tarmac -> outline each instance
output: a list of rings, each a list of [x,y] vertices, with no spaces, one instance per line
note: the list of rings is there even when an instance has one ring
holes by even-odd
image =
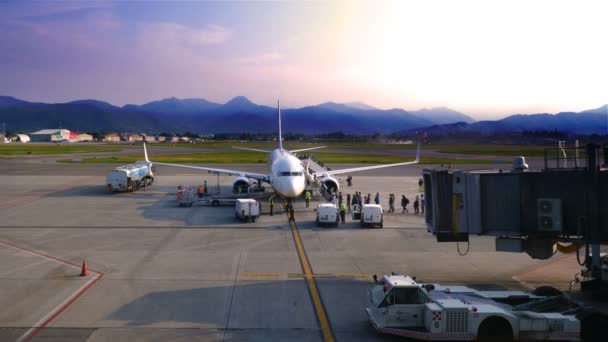
[[[262,202],[263,214],[254,224],[235,221],[233,207],[211,207],[198,204],[187,208],[179,207],[174,199],[177,185],[196,186],[206,180],[211,191],[229,192],[232,178],[159,166],[153,187],[133,193],[109,193],[104,189],[105,173],[112,165],[68,165],[26,158],[0,161],[0,308],[0,340],[89,341],[287,341],[394,341],[392,337],[378,335],[367,320],[364,305],[373,274],[401,273],[415,276],[424,282],[463,284],[486,289],[527,289],[546,284],[542,270],[555,268],[557,256],[547,261],[534,260],[523,254],[495,252],[493,237],[472,237],[467,255],[461,256],[455,243],[438,243],[427,230],[422,215],[386,213],[384,228],[368,229],[349,219],[337,228],[319,228],[314,225],[316,199],[308,209],[301,200],[295,202],[296,224],[291,226],[284,212],[269,217],[267,203]],[[342,192],[380,193],[383,207],[388,208],[388,193],[394,193],[398,200],[404,193],[412,200],[420,191],[418,183],[420,167],[400,168],[382,173],[353,174],[353,187],[341,187]],[[574,263],[564,264],[559,267],[564,276],[549,279],[549,285],[565,288],[577,270]],[[260,172],[263,165],[230,165],[230,167]],[[89,271],[87,276],[79,276],[84,259]],[[459,251],[464,252],[468,247],[461,243]],[[571,278],[566,270],[572,266]]]

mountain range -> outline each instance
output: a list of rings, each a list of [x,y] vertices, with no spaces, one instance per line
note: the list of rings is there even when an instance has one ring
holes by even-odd
[[[562,112],[555,114],[541,113],[543,114],[522,114],[512,115],[502,119],[494,121],[463,122],[435,125],[423,129],[427,134],[442,135],[465,133],[474,133],[484,135],[490,135],[498,133],[509,132],[538,131],[557,131],[565,133],[588,134],[608,134],[608,104],[598,108],[579,112]],[[399,132],[402,133],[411,133],[417,129]]]
[[[0,96],[0,122],[6,123],[6,127],[12,131],[29,132],[46,128],[64,127],[78,132],[95,131],[136,132],[154,133],[167,132],[181,133],[187,131],[204,134],[215,133],[245,133],[277,132],[276,108],[256,104],[243,96],[238,96],[223,104],[211,102],[204,99],[178,99],[174,97],[139,105],[129,104],[121,107],[97,100],[80,100],[64,103],[42,103],[25,101],[8,96]],[[520,114],[493,121],[476,121],[468,115],[443,107],[410,111],[399,109],[379,109],[360,102],[339,103],[326,102],[318,105],[298,108],[282,109],[283,131],[292,133],[319,134],[334,132],[363,135],[378,133],[410,133],[416,131],[425,131],[431,134],[475,133],[488,135],[501,132],[511,132],[543,130],[585,134],[606,134],[608,130],[608,105],[580,112],[563,112],[555,114]]]
[[[28,132],[46,128],[55,128],[61,126],[78,132],[91,131],[138,132],[153,133],[165,132],[226,133],[247,132],[256,133],[277,131],[277,108],[255,104],[243,96],[238,96],[223,104],[216,103],[201,99],[178,99],[173,97],[140,105],[130,104],[120,107],[99,100],[79,100],[66,103],[41,103],[29,102],[7,96],[0,96],[0,122],[5,122],[9,130]],[[320,134],[340,131],[349,134],[391,133],[400,130],[413,129],[454,122],[474,122],[474,119],[462,113],[445,108],[424,109],[416,111],[406,111],[402,109],[383,110],[359,102],[343,103],[326,102],[318,105],[282,110],[283,128],[285,132],[312,134]]]

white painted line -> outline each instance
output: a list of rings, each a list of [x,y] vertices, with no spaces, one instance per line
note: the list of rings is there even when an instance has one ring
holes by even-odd
[[[70,302],[74,300],[76,296],[79,296],[83,290],[90,286],[93,282],[97,281],[102,275],[98,275],[97,277],[93,277],[74,292],[62,302],[54,308],[42,318],[37,322],[20,337],[16,342],[20,342],[28,340],[33,332],[45,326],[50,322],[52,317],[65,310]]]

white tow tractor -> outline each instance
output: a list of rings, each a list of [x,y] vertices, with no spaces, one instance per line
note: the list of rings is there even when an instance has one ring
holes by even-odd
[[[464,286],[444,286],[436,284],[419,284],[412,277],[400,275],[385,275],[380,281],[376,281],[373,287],[369,291],[365,310],[374,328],[381,333],[423,340],[470,340],[493,341],[532,340],[580,340],[581,324],[574,314],[582,309],[571,301],[566,300],[564,296],[541,296],[519,291],[480,291]]]

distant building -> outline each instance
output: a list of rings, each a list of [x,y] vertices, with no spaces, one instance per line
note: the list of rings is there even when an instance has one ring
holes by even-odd
[[[166,141],[166,137],[164,136],[158,136],[157,139],[158,142],[164,142]]]
[[[79,134],[77,132],[71,131],[70,132],[69,139],[67,139],[71,142],[78,142],[79,140]]]
[[[10,138],[10,140],[16,142],[20,142],[25,143],[30,142],[30,138],[28,135],[24,134],[16,134]]]
[[[188,142],[190,141],[190,138],[185,136],[181,136],[183,137],[179,137],[179,141]]]
[[[114,133],[109,133],[104,136],[103,141],[108,142],[120,142],[120,137],[118,134]]]
[[[4,143],[8,141],[8,140],[5,135],[1,134],[0,135],[0,143]]]
[[[39,131],[31,133],[30,136],[30,140],[33,142],[49,142],[66,141],[70,140],[71,132],[66,129],[44,129]]]
[[[145,141],[151,143],[155,143],[157,141],[155,136],[151,135],[146,135],[145,137]]]
[[[89,142],[93,141],[93,136],[89,134],[83,133],[84,134],[79,134],[77,138],[79,142]]]
[[[175,136],[170,138],[172,139],[170,140],[172,143],[176,143],[179,142],[179,137]]]
[[[138,134],[129,134],[127,137],[127,141],[132,142],[140,142],[144,139],[142,135]]]

